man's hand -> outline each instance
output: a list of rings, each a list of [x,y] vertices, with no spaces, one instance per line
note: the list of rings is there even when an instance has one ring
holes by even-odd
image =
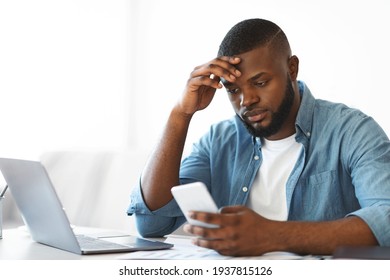
[[[202,247],[213,249],[223,255],[242,256],[261,255],[268,252],[277,251],[286,251],[301,254],[331,255],[338,246],[355,246],[378,245],[377,240],[368,226],[362,219],[356,216],[352,216],[330,221],[278,221],[268,220],[247,207],[241,206],[231,206],[222,208],[220,213],[216,213],[194,212],[190,213],[191,218],[205,222],[219,225],[219,228],[207,228],[190,225],[186,225],[183,229],[187,232],[197,236],[193,241],[194,244]]]
[[[193,70],[187,83],[182,97],[176,108],[184,115],[191,116],[197,111],[205,109],[211,102],[217,89],[223,88],[220,82],[221,78],[233,83],[241,74],[239,70],[234,66],[240,63],[240,58],[236,57],[221,57],[212,60],[207,63],[197,67]]]
[[[267,220],[250,209],[243,206],[232,206],[222,208],[220,213],[217,214],[201,212],[190,212],[191,218],[214,224],[219,225],[219,228],[206,228],[197,226],[187,225],[183,228],[187,232],[197,236],[192,242],[199,246],[216,250],[223,255],[241,256],[260,255],[270,251],[277,250],[270,244],[276,240],[272,229],[278,222]]]

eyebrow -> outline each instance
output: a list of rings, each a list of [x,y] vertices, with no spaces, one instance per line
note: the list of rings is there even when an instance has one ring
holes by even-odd
[[[249,79],[247,80],[250,81],[254,81],[258,79],[262,76],[266,74],[265,72],[261,72],[257,74]]]

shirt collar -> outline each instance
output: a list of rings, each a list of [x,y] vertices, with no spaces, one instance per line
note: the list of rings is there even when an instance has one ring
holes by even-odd
[[[312,129],[312,122],[315,105],[315,99],[311,93],[311,92],[304,82],[298,80],[299,92],[301,95],[301,103],[298,112],[296,121],[297,133],[297,137],[301,136],[300,135],[299,131],[308,138],[310,138]]]

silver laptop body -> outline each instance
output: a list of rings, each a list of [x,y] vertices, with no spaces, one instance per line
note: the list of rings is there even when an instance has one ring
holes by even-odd
[[[79,254],[109,253],[139,251],[140,250],[155,250],[172,248],[172,244],[156,241],[148,240],[129,235],[117,236],[106,236],[99,238],[94,238],[87,236],[76,236],[71,227],[68,219],[44,166],[40,162],[15,159],[0,158],[0,169],[18,207],[25,223],[28,228],[33,240],[40,243],[57,248]],[[86,239],[87,244],[84,249],[81,243],[80,239]]]

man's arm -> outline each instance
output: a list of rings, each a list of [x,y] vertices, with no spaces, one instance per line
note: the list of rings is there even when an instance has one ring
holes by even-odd
[[[220,79],[222,78],[233,83],[237,77],[241,75],[234,65],[240,62],[240,58],[226,57],[220,57],[196,68],[191,74],[183,94],[180,100],[171,112],[159,143],[146,165],[141,178],[141,185],[143,197],[150,210],[155,210],[163,206],[172,199],[170,189],[174,186],[179,184],[179,172],[181,159],[190,122],[195,112],[205,109],[211,102],[214,96],[216,90],[221,88]]]
[[[141,183],[144,200],[150,210],[156,210],[169,202],[172,198],[170,191],[171,187],[179,184],[179,172],[180,164],[191,116],[186,116],[174,109],[171,113],[169,117],[160,142],[151,156],[143,172]]]
[[[257,255],[261,255],[267,252],[276,251],[285,251],[303,254],[331,255],[338,246],[345,245],[378,245],[377,241],[367,224],[360,218],[356,216],[352,216],[333,221],[319,222],[291,221],[284,222],[268,220],[246,207],[242,206],[223,207],[221,214],[216,214],[197,212],[191,213],[192,217],[201,221],[221,225],[216,229],[211,229],[188,225],[185,226],[185,231],[195,235],[194,243],[200,246],[213,249],[224,255],[242,256]]]

